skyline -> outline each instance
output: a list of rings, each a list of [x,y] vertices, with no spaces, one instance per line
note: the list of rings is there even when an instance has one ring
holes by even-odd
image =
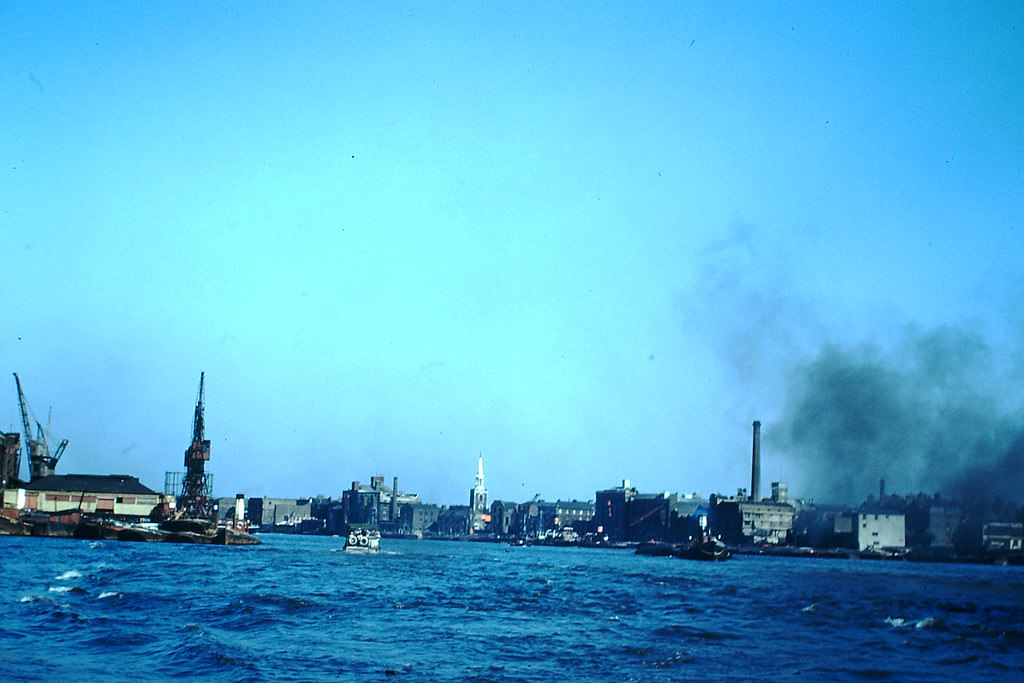
[[[863,7],[526,5],[516,8],[412,3],[381,7],[253,3],[241,8],[186,2],[171,6],[45,5],[0,2],[0,93],[0,221],[7,257],[0,273],[0,353],[9,376],[0,414],[5,431],[20,431],[13,371],[41,423],[53,407],[53,435],[71,441],[57,472],[130,474],[159,489],[165,471],[181,471],[200,372],[205,372],[207,434],[217,495],[338,495],[352,480],[382,474],[439,503],[464,500],[482,452],[493,499],[527,500],[534,495],[584,499],[627,478],[642,491],[731,492],[749,485],[750,423],[762,421],[762,482],[787,481],[792,497],[865,497],[883,477],[894,492],[1013,483],[998,468],[1024,462],[1024,70],[1024,8],[1004,5]]]

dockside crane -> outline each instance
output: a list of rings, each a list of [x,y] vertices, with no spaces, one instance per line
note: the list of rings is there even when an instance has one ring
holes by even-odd
[[[204,398],[204,381],[205,373],[201,373],[198,395],[193,422],[192,441],[185,453],[184,462],[186,470],[178,503],[178,516],[195,519],[208,519],[214,516],[210,475],[205,472],[205,464],[210,458],[210,440],[205,439]]]
[[[22,389],[17,373],[13,373],[16,381],[20,410],[25,438],[30,471],[30,481],[54,474],[57,463],[68,445],[68,439],[62,439],[54,455],[50,454],[47,438],[48,427],[45,431],[40,423],[36,421],[37,429],[36,438],[32,438],[32,431],[29,416],[29,408]]]

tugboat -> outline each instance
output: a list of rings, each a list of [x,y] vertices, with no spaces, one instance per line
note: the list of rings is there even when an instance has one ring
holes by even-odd
[[[364,553],[379,552],[381,535],[378,529],[373,526],[350,526],[349,530],[343,550],[350,552],[360,552]]]
[[[706,561],[719,561],[731,558],[731,551],[720,539],[708,538],[704,540],[697,540],[682,544],[673,544],[665,542],[651,540],[638,545],[635,552],[639,555],[658,556],[671,556],[679,558]]]

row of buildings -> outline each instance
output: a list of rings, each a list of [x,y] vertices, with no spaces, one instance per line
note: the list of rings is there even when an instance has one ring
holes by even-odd
[[[887,496],[871,497],[858,507],[818,506],[789,498],[785,482],[772,482],[770,495],[759,499],[740,488],[735,496],[663,493],[642,493],[626,479],[620,486],[597,491],[593,500],[488,501],[481,458],[478,462],[476,481],[466,505],[442,506],[423,502],[418,495],[399,491],[397,476],[389,489],[382,476],[371,477],[369,486],[356,481],[337,499],[319,497],[302,499],[250,498],[245,507],[248,523],[264,531],[342,534],[349,524],[374,524],[386,535],[491,540],[620,545],[654,540],[677,543],[714,536],[731,545],[842,548],[877,553],[913,547],[948,555],[1021,552],[1024,539],[1021,511],[1011,506],[995,509],[957,503],[936,496]],[[219,506],[228,521],[238,508],[232,499],[222,499]]]
[[[626,480],[620,486],[597,491],[593,500],[488,501],[481,455],[466,505],[443,506],[423,502],[417,494],[399,491],[397,476],[389,488],[382,476],[372,476],[368,485],[356,481],[336,499],[322,496],[300,499],[234,497],[215,500],[214,511],[222,521],[240,522],[261,531],[344,534],[352,523],[378,526],[384,534],[415,537],[525,539],[570,543],[619,544],[654,540],[680,543],[712,535],[732,545],[835,547],[877,552],[904,547],[944,549],[961,554],[988,552],[1022,552],[1024,512],[1012,506],[994,507],[946,500],[938,496],[887,496],[882,481],[877,501],[872,497],[856,508],[811,505],[790,499],[784,482],[772,482],[770,496],[760,497],[759,422],[754,422],[750,494],[740,488],[735,496],[659,493],[642,493]],[[3,514],[25,511],[54,514],[69,510],[129,520],[151,517],[174,500],[179,487],[169,480],[160,494],[127,475],[59,475],[39,469],[27,483],[16,480],[20,451],[19,434],[3,434],[0,456],[0,485]]]
[[[626,544],[652,540],[681,543],[713,536],[733,545],[845,548],[872,553],[915,546],[946,554],[1021,553],[1024,540],[1024,511],[1008,505],[1000,510],[942,500],[941,496],[886,496],[882,480],[877,501],[870,497],[858,507],[817,506],[789,498],[785,482],[772,482],[770,496],[760,497],[760,422],[754,421],[750,492],[740,488],[734,497],[715,494],[706,499],[697,494],[642,493],[625,479],[620,486],[596,492],[594,501],[562,500],[488,501],[480,455],[474,485],[469,492],[468,505],[441,506],[423,503],[418,495],[400,492],[397,476],[389,489],[381,476],[372,477],[369,486],[354,481],[338,500],[321,497],[300,500],[259,498],[247,501],[247,523],[265,530],[344,534],[349,524],[374,524],[386,535],[455,538],[473,537],[500,540],[529,539],[561,543]],[[235,509],[227,498],[221,506],[230,515]]]

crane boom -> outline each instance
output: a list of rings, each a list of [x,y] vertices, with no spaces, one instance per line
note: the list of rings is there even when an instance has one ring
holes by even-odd
[[[31,412],[26,399],[17,373],[13,373],[16,381],[19,405],[25,437],[25,449],[28,459],[31,480],[33,480],[54,474],[55,467],[67,445],[67,440],[62,440],[55,454],[51,456],[49,448],[49,428],[52,421],[52,409],[45,429],[40,422],[36,420],[37,434],[33,439],[29,416]]]
[[[68,439],[62,439],[50,461],[51,467],[55,467],[57,463],[62,455],[68,444]]]
[[[28,416],[25,398],[22,389],[17,373],[13,373],[16,381],[20,411],[21,413],[23,428],[26,440],[26,448],[28,448],[29,441],[33,441],[30,423]]]
[[[201,375],[197,401],[195,409],[193,428],[193,443],[204,441],[204,385],[205,373],[201,371]]]

